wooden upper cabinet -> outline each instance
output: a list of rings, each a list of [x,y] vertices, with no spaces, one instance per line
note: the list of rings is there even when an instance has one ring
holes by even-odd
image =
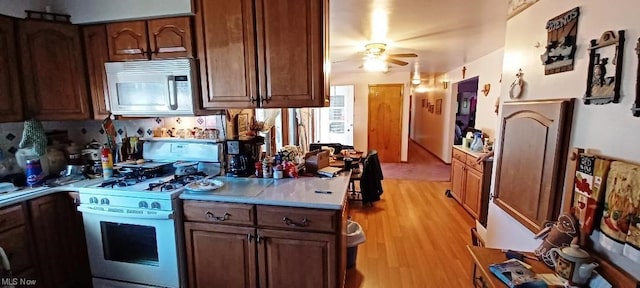
[[[167,18],[151,20],[148,21],[148,30],[151,52],[151,59],[176,58],[185,58],[192,57],[193,55],[191,32],[190,17],[178,17],[174,18]]]
[[[109,59],[113,61],[142,60],[147,60],[149,51],[146,21],[130,21],[128,22],[120,22],[107,24],[108,41]]]
[[[176,58],[188,58],[193,57],[190,17],[186,16],[184,17],[162,18],[158,19],[110,23],[106,24],[108,36],[108,43],[109,57],[110,61],[146,60],[153,59]]]
[[[15,33],[15,21],[11,18],[0,15],[0,63],[2,67],[0,70],[0,122],[11,122],[24,120],[23,119],[20,85],[18,81],[18,66],[16,60],[19,56],[16,54]]]
[[[23,81],[23,87],[26,104],[27,117],[34,117],[39,120],[80,120],[89,118],[89,107],[81,41],[79,27],[75,25],[34,20],[21,20],[19,24],[19,43],[21,50],[21,58]]]
[[[109,61],[109,55],[107,39],[107,34],[105,25],[91,25],[82,27],[88,77],[93,108],[93,115],[94,119],[105,119],[109,114],[109,107],[106,98],[108,94],[108,87],[105,68],[104,64]]]
[[[554,221],[557,217],[560,210],[566,157],[571,129],[573,106],[573,99],[560,100],[505,103],[503,107],[502,120],[501,142],[497,166],[495,203],[534,233],[539,232],[546,221]]]
[[[328,88],[324,86],[329,75],[325,75],[324,62],[328,59],[326,45],[328,41],[328,19],[329,11],[328,0],[308,0],[304,1],[290,0],[256,0],[256,16],[258,59],[258,70],[261,100],[261,107],[291,107],[324,106],[328,101]]]
[[[220,0],[196,0],[195,5],[196,12],[195,23],[197,48],[200,61],[203,108],[213,109],[220,108],[247,108],[256,107],[257,91],[255,48],[254,5],[252,0],[240,0],[236,1]]]

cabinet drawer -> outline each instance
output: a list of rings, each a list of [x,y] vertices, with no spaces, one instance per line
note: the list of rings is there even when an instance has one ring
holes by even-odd
[[[467,154],[455,148],[453,149],[453,153],[452,155],[454,159],[457,159],[463,162],[467,161],[466,160]]]
[[[184,201],[183,207],[184,209],[184,221],[201,222],[210,222],[222,224],[230,224],[253,225],[255,222],[254,206],[249,204],[226,203],[205,201]]]
[[[0,233],[0,245],[4,250],[10,263],[12,269],[14,273],[19,273],[31,266],[31,262],[30,258],[29,249],[27,245],[29,237],[27,235],[25,226],[22,226]]]
[[[21,205],[16,205],[0,210],[0,232],[19,226],[24,224],[25,220],[23,210]]]
[[[258,225],[264,227],[272,227],[293,229],[297,230],[320,231],[333,232],[337,231],[339,211],[284,207],[270,206],[256,206],[257,213]]]
[[[479,163],[475,162],[478,158],[468,155],[466,161],[467,166],[482,173],[483,171],[484,165],[484,161]]]

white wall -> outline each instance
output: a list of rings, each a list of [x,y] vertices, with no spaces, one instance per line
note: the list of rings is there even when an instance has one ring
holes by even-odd
[[[367,151],[368,111],[368,85],[377,84],[404,84],[402,124],[402,136],[401,161],[407,161],[408,135],[409,105],[409,99],[410,91],[409,86],[410,72],[370,73],[366,72],[360,73],[339,73],[331,74],[331,85],[354,85],[354,97],[355,101],[354,108],[354,147],[360,150]]]
[[[29,10],[44,11],[46,4],[51,1],[44,0],[0,0],[0,14],[21,18],[25,18],[26,16],[25,10]]]
[[[90,0],[49,0],[54,2],[53,6],[54,12],[66,13],[72,15],[71,19],[73,23],[83,23],[100,22],[135,18],[171,15],[181,15],[192,13],[191,0]]]
[[[606,30],[625,30],[627,42],[624,47],[624,58],[621,95],[621,103],[604,105],[584,105],[581,99],[577,99],[570,146],[598,149],[603,154],[640,163],[640,150],[637,143],[637,134],[640,129],[640,119],[632,117],[630,109],[635,97],[636,72],[638,61],[634,48],[640,33],[640,24],[637,13],[640,9],[640,2],[636,0],[619,0],[614,2],[599,0],[569,0],[563,1],[543,0],[508,21],[504,51],[503,80],[501,101],[507,100],[509,85],[514,79],[518,69],[522,68],[527,87],[522,96],[523,100],[560,98],[582,98],[585,93],[588,61],[588,44],[590,40],[598,38]],[[545,25],[548,20],[577,6],[581,8],[578,29],[578,46],[574,71],[545,76],[539,55],[543,54],[547,36]],[[533,239],[532,233],[495,205],[490,204],[486,240],[488,246],[533,251],[541,242]],[[640,265],[615,255],[609,255],[612,261],[640,279]],[[538,49],[533,46],[537,41],[542,44]],[[593,238],[597,238],[599,233],[595,232]]]
[[[494,112],[494,105],[501,92],[501,85],[500,81],[502,72],[502,66],[504,53],[504,49],[500,48],[474,61],[465,64],[446,73],[446,78],[451,83],[455,83],[464,80],[462,77],[462,69],[466,66],[466,79],[478,76],[478,98],[476,109],[477,111],[476,116],[475,127],[490,135],[491,138],[495,138],[498,120],[497,116]],[[453,90],[453,85],[449,85],[449,92],[443,104],[444,107],[449,107],[447,116],[449,120],[445,122],[445,134],[446,140],[442,149],[443,160],[447,163],[451,163],[451,148],[454,138],[454,132],[456,104],[456,97]],[[486,83],[491,83],[490,93],[486,96],[481,91]]]

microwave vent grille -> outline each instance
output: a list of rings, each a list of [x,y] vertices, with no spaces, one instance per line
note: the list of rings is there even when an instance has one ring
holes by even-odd
[[[191,71],[193,64],[194,66],[193,59],[174,59],[170,60],[155,60],[145,61],[123,62],[114,62],[106,63],[105,68],[107,73],[117,73],[121,72],[132,73],[159,73],[171,75],[177,72],[184,73],[183,71]]]

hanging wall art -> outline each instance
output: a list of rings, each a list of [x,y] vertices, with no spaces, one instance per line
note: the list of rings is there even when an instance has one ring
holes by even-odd
[[[589,51],[589,62],[587,80],[587,86],[584,101],[585,104],[597,104],[618,103],[620,95],[620,86],[622,69],[625,34],[623,30],[617,32],[609,31],[604,32],[600,38],[591,40]]]
[[[548,21],[546,26],[548,39],[545,53],[540,56],[542,63],[545,67],[545,75],[571,71],[574,69],[574,57],[576,50],[576,45],[579,11],[579,7],[575,8]]]
[[[633,116],[638,117],[640,117],[640,39],[639,37],[635,50],[638,57],[637,71],[636,80],[636,98],[632,109],[633,115]]]

